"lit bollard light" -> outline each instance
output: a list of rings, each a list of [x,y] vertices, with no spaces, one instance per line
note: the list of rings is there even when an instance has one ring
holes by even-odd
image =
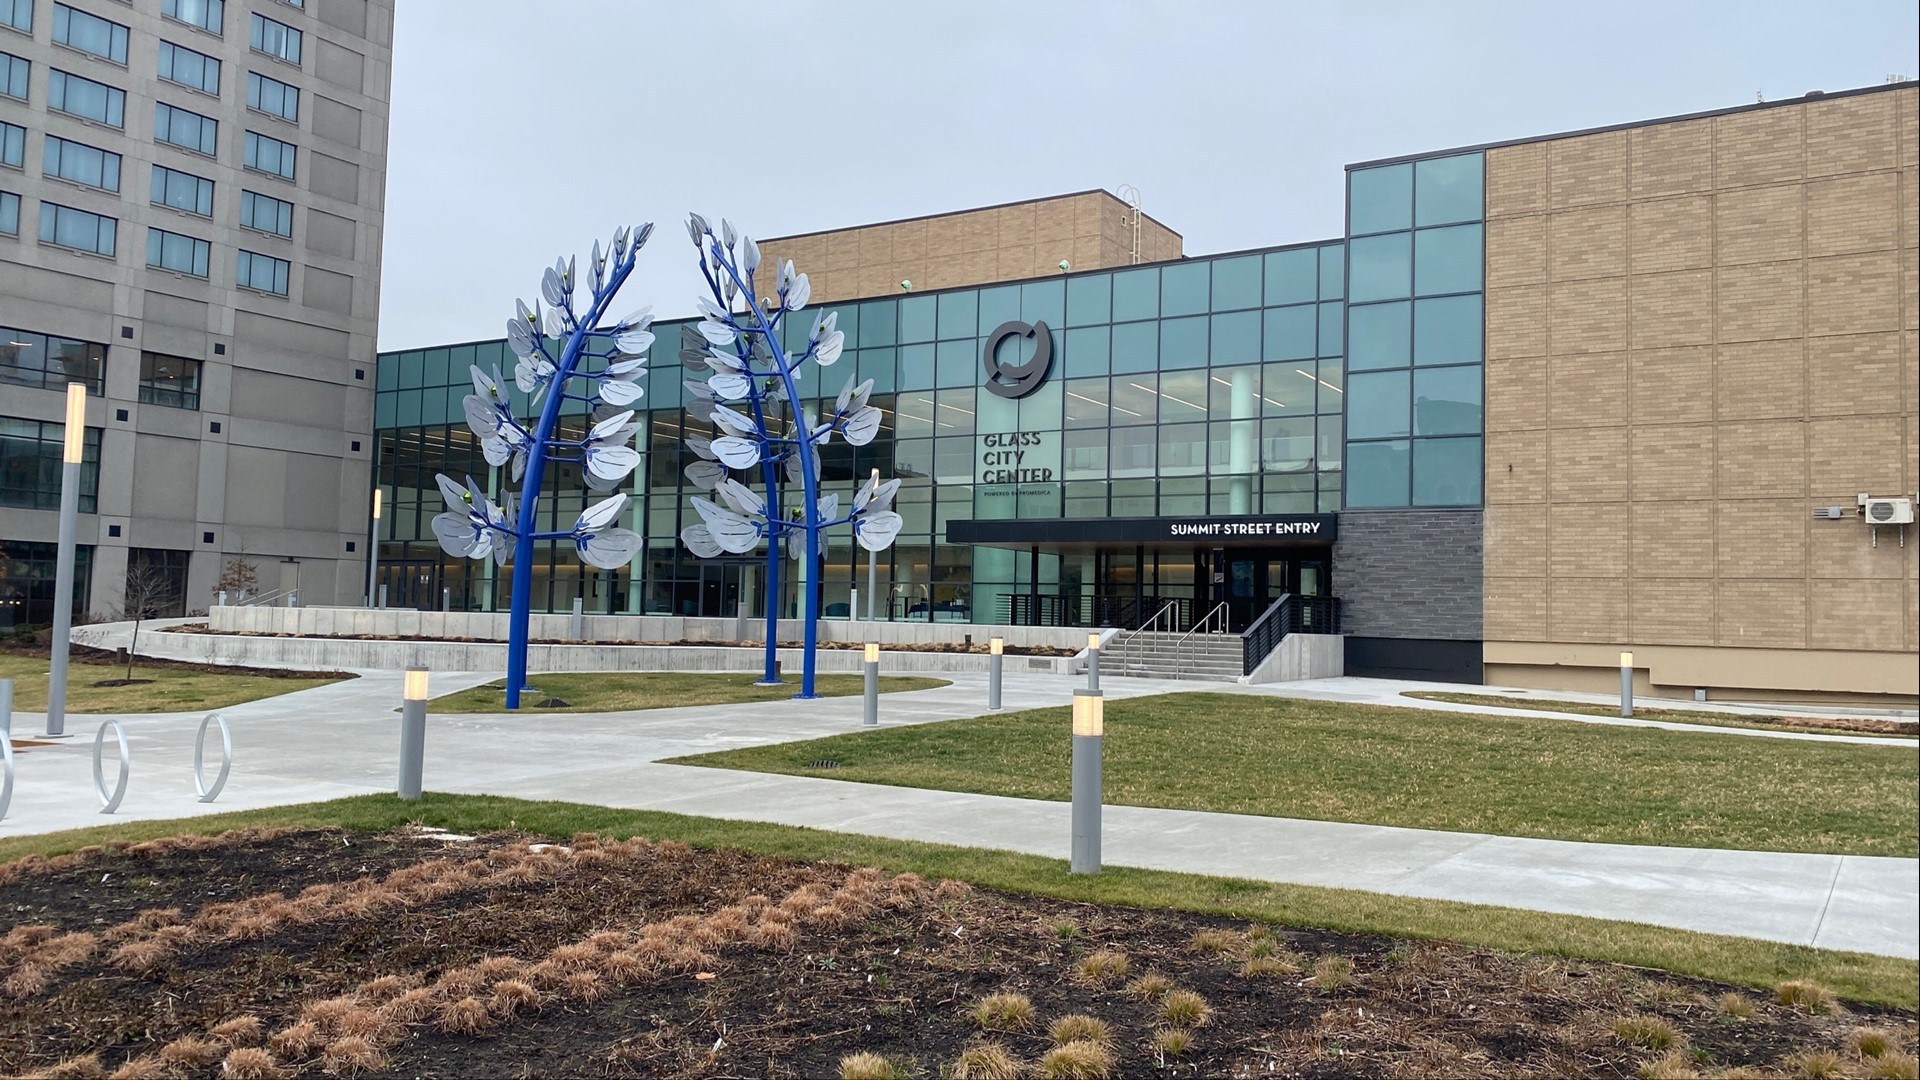
[[[1002,684],[1004,640],[998,636],[990,638],[989,651],[988,709],[992,711],[999,710],[1002,706]]]
[[[1620,674],[1621,680],[1620,703],[1620,716],[1625,717],[1632,717],[1633,673],[1633,652],[1624,650],[1620,655]]]
[[[84,383],[68,382],[67,389],[56,555],[51,656],[45,734],[50,737],[64,737],[74,576],[75,572],[77,515],[83,457],[87,390]]]
[[[863,726],[878,726],[878,680],[880,647],[877,643],[867,643],[864,647],[864,701]]]
[[[1099,667],[1101,647],[1101,634],[1092,632],[1088,637],[1087,649],[1088,655],[1087,667],[1088,677],[1088,691],[1098,693],[1100,689],[1099,676]]]
[[[423,668],[408,668],[405,673],[403,687],[403,707],[399,764],[398,795],[405,800],[416,800],[421,797],[425,728],[425,705],[428,698],[429,672]]]
[[[1101,868],[1101,835],[1103,698],[1099,691],[1075,691],[1072,704],[1071,822],[1070,873],[1097,874]]]

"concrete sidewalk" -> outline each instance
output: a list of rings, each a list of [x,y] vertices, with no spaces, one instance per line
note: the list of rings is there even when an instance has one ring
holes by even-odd
[[[1107,864],[1354,889],[1583,915],[1909,958],[1920,957],[1920,860],[1578,843],[1339,823],[1111,806],[1104,813]],[[426,785],[437,791],[567,800],[1015,851],[1064,859],[1069,839],[1067,806],[1058,803],[657,764],[664,757],[859,731],[858,697],[587,715],[478,715],[429,718]],[[227,792],[214,806],[195,802],[190,771],[198,715],[122,717],[133,747],[133,780],[118,819],[179,816],[393,790],[400,674],[376,671],[350,682],[221,710],[235,729],[236,761]],[[91,737],[100,717],[73,717],[70,742],[22,752],[14,807],[0,835],[104,823],[92,790]],[[940,721],[983,713],[984,677],[960,673],[950,687],[882,697],[883,725]],[[1065,705],[1079,679],[1025,674],[1007,681],[1006,709]],[[1104,679],[1108,698],[1223,688],[1215,684]],[[435,673],[434,692],[451,692],[498,676]],[[1354,690],[1304,685],[1306,697]],[[39,718],[21,716],[15,730],[30,736]]]

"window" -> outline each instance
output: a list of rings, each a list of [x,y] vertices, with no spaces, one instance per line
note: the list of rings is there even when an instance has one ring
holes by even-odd
[[[125,93],[119,89],[54,69],[49,71],[48,94],[50,108],[115,128],[124,128]]]
[[[27,100],[30,64],[27,60],[5,53],[0,53],[0,95],[16,98],[23,101]]]
[[[218,59],[162,40],[159,44],[159,78],[199,91],[217,96],[220,91],[221,63]]]
[[[141,352],[141,375],[138,398],[141,403],[193,410],[200,408],[200,384],[202,361],[147,352]]]
[[[72,381],[85,382],[94,396],[104,394],[103,372],[106,349],[105,345],[41,334],[16,328],[0,327],[0,382],[39,388],[57,389]]]
[[[1412,203],[1413,169],[1410,164],[1401,164],[1351,172],[1349,176],[1349,236],[1411,228],[1412,223]]]
[[[292,144],[250,131],[247,131],[245,141],[245,166],[249,169],[293,180],[296,174],[296,147]]]
[[[1348,309],[1349,333],[1349,366],[1355,370],[1401,367],[1409,365],[1411,349],[1411,322],[1410,305],[1405,302],[1354,306]]]
[[[293,203],[248,191],[243,191],[241,205],[241,223],[243,227],[284,237],[291,238]]]
[[[1415,164],[1415,224],[1422,226],[1481,220],[1483,210],[1483,156],[1477,153],[1452,157],[1424,160]]]
[[[0,166],[23,167],[26,129],[17,125],[0,122]]]
[[[162,0],[162,12],[164,16],[202,29],[215,34],[223,33],[224,0]]]
[[[191,237],[149,227],[147,266],[201,278],[209,277],[210,246],[208,242]]]
[[[279,0],[277,1],[294,8],[304,9],[305,4],[305,0]]]
[[[184,616],[186,607],[188,571],[192,552],[180,550],[133,548],[128,551],[127,574],[121,618],[170,618]]]
[[[34,509],[58,510],[60,501],[63,466],[64,424],[0,416],[0,506]],[[100,449],[100,428],[87,428],[84,434],[79,513],[96,513]]]
[[[218,122],[214,119],[160,102],[156,103],[155,140],[207,156],[216,154]]]
[[[1350,300],[1357,302],[1400,298],[1409,295],[1411,284],[1412,253],[1409,234],[1399,233],[1353,240],[1350,244]]]
[[[30,34],[32,29],[33,0],[0,0],[0,25],[9,28]]]
[[[251,19],[250,45],[253,50],[263,52],[296,65],[300,64],[303,36],[301,31],[258,14],[252,14]]]
[[[117,219],[48,202],[42,201],[39,240],[44,243],[110,257],[116,254]]]
[[[126,64],[128,44],[128,28],[57,2],[53,8],[53,41],[120,65]]]
[[[0,192],[0,235],[19,236],[20,196],[9,192]]]
[[[291,122],[298,122],[300,93],[298,88],[250,71],[248,75],[247,107]]]
[[[163,206],[204,217],[212,217],[214,185],[212,181],[187,173],[155,165],[152,172],[150,200],[152,204]]]
[[[120,191],[121,155],[51,135],[46,135],[44,145],[43,174],[106,191],[116,192]]]
[[[284,296],[288,296],[290,265],[288,261],[243,250],[237,253],[237,273],[236,282],[239,287]]]

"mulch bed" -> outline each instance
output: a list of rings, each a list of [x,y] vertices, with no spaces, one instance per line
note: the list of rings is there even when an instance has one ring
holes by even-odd
[[[1854,1073],[1868,1067],[1848,1040],[1863,1025],[1889,1032],[1889,1062],[1914,1048],[1914,1016],[1872,1008],[1792,1009],[1750,990],[1751,1017],[1728,1016],[1719,1000],[1733,988],[1624,967],[1329,932],[1272,930],[1216,918],[1053,901],[838,866],[581,836],[548,847],[522,835],[451,838],[411,831],[372,834],[317,830],[230,834],[215,841],[164,841],[0,866],[0,1074],[160,1076],[838,1076],[850,1054],[881,1054],[904,1076],[947,1076],[967,1049],[991,1041],[1030,1075],[1053,1045],[1049,1027],[1072,1014],[1105,1022],[1111,1076],[1633,1076],[1663,1053],[1615,1033],[1622,1018],[1658,1017],[1702,1072],[1735,1065],[1787,1069],[1797,1054],[1832,1052]],[[1167,990],[1133,982],[1150,973],[1204,999],[1206,1021],[1183,1020],[1190,1044],[1177,1056],[1155,1048]],[[983,1032],[974,1007],[995,993],[1025,994],[1032,1018]]]

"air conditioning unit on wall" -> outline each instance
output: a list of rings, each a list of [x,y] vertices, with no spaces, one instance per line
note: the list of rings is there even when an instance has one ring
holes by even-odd
[[[1860,499],[1860,513],[1870,525],[1903,525],[1914,522],[1913,500],[1904,497],[1890,498],[1877,498],[1863,495]]]

